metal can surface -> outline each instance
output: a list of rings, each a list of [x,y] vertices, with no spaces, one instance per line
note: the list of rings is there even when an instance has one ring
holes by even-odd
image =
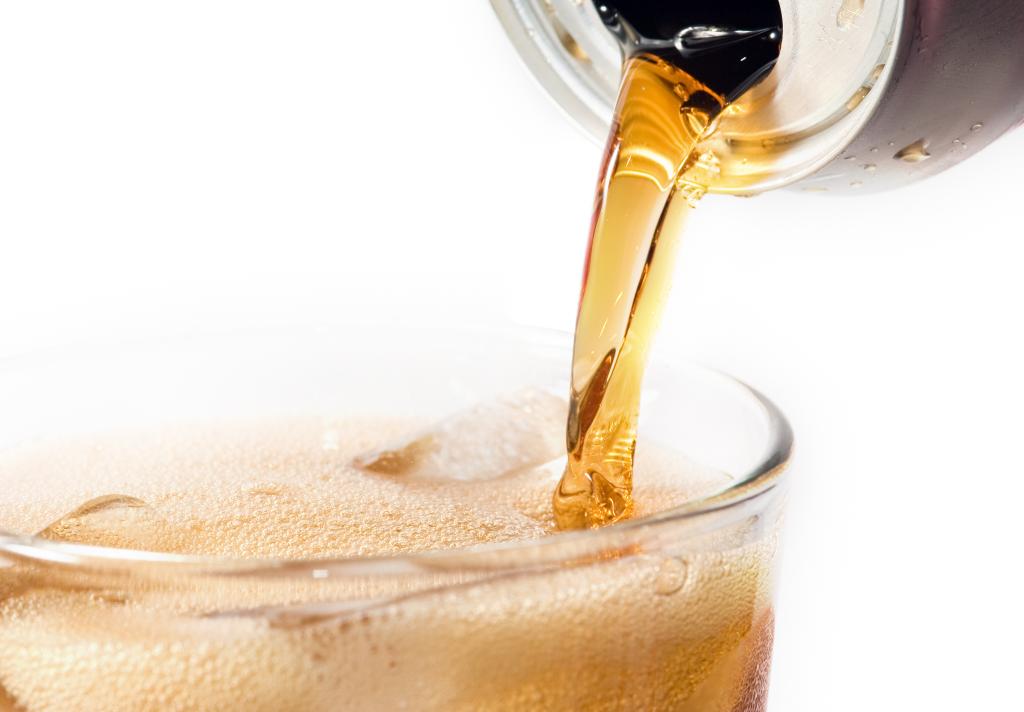
[[[784,34],[781,57],[773,73],[732,107],[707,145],[722,163],[721,179],[709,188],[718,193],[750,194],[790,185],[807,191],[840,193],[885,190],[933,175],[969,157],[1024,120],[1024,55],[1016,44],[1024,35],[1024,5],[1016,0],[829,0],[781,0]],[[621,49],[604,26],[591,0],[491,0],[495,10],[524,61],[552,97],[589,133],[602,141],[607,132],[621,69]]]

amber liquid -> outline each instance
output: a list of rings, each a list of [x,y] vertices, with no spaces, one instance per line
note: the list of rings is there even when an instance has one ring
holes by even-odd
[[[696,148],[726,104],[726,100],[680,68],[652,54],[638,54],[626,62],[613,125],[599,179],[575,333],[567,437],[568,464],[552,501],[560,529],[598,527],[631,515],[633,466],[642,379],[652,341],[668,294],[683,225],[714,170],[714,158],[698,155]]]

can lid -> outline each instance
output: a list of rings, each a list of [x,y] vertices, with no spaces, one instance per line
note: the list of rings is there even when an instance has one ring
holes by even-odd
[[[784,30],[782,52],[773,73],[729,108],[704,149],[713,152],[722,168],[720,180],[709,188],[714,193],[750,194],[790,184],[817,171],[841,153],[870,118],[889,78],[895,38],[899,37],[904,0],[842,0],[837,11],[835,3],[780,0]],[[599,141],[606,140],[622,67],[622,52],[615,38],[608,32],[591,0],[491,0],[500,20],[526,64],[547,91],[578,124]]]

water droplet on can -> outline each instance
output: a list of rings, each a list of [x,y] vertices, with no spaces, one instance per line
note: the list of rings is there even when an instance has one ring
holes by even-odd
[[[877,165],[869,163],[870,164],[865,164],[863,167],[864,170],[870,173],[874,173],[877,169]]]
[[[976,133],[982,130],[984,126],[983,123],[978,122],[972,125],[970,129],[971,133]]]
[[[897,152],[894,156],[895,159],[910,163],[916,163],[924,161],[932,156],[927,150],[928,146],[926,139],[919,139]]]
[[[871,88],[870,86],[861,86],[848,101],[845,108],[849,111],[853,111],[860,105],[870,92]]]
[[[856,188],[863,186],[863,182],[858,180],[856,181],[852,181],[850,184],[851,187]]]
[[[840,29],[847,30],[853,28],[864,11],[865,5],[865,0],[843,0],[837,15],[837,25]]]

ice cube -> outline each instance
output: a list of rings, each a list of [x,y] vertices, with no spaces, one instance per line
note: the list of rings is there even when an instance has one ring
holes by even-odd
[[[39,537],[50,540],[93,545],[146,550],[156,548],[166,527],[164,519],[144,501],[127,495],[111,494],[91,499],[57,520],[38,533]]]
[[[412,479],[478,481],[493,479],[517,471],[542,465],[565,454],[564,430],[568,406],[566,400],[545,390],[532,388],[476,405],[453,415],[423,430],[412,433],[381,449],[357,457],[352,461],[358,468],[375,473]]]

